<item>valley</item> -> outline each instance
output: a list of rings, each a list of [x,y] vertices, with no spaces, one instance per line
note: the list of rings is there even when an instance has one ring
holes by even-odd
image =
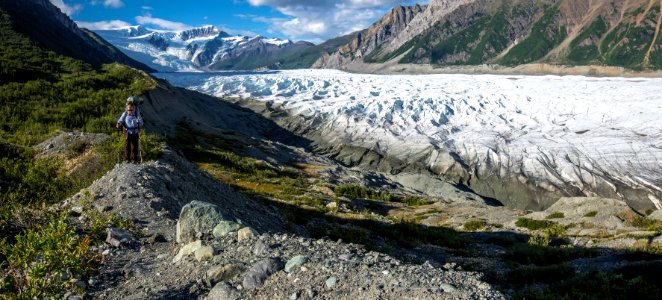
[[[174,84],[216,96],[241,98],[240,103],[272,119],[281,125],[313,141],[316,149],[331,156],[349,166],[380,171],[414,190],[436,196],[444,193],[428,181],[411,180],[412,176],[424,175],[434,181],[466,186],[483,197],[494,198],[510,208],[544,210],[561,197],[594,196],[620,199],[639,212],[660,208],[661,175],[658,170],[662,156],[661,145],[657,144],[661,119],[657,94],[660,79],[479,75],[364,75],[322,70],[299,70],[248,74],[158,74]]]

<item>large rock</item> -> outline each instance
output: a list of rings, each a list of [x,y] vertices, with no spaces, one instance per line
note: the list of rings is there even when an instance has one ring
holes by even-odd
[[[222,266],[218,265],[219,266],[214,266],[209,269],[206,274],[207,275],[206,279],[209,286],[212,286],[219,282],[223,281],[227,281],[232,279],[242,273],[245,269],[243,264],[234,263],[230,263]]]
[[[662,221],[662,210],[656,210],[652,212],[647,218],[655,220]]]
[[[214,250],[212,246],[202,246],[194,252],[194,257],[195,255],[196,260],[200,262],[204,260],[206,261],[212,259],[214,255]]]
[[[237,240],[240,241],[250,239],[256,236],[256,234],[255,230],[249,227],[245,227],[241,229],[240,229],[237,234]]]
[[[298,255],[289,260],[286,264],[285,267],[285,272],[290,273],[294,272],[297,270],[306,263],[308,262],[308,256]]]
[[[262,286],[269,276],[277,272],[283,268],[283,261],[279,258],[269,258],[262,260],[252,266],[246,274],[242,282],[243,287],[249,290],[258,288]]]
[[[241,224],[234,222],[230,221],[226,221],[224,220],[217,224],[213,230],[213,236],[217,238],[225,236],[229,234],[230,232],[237,231],[243,227]]]
[[[173,263],[177,263],[178,262],[184,257],[196,252],[197,251],[203,247],[201,239],[188,244],[181,248],[177,255],[173,258]]]
[[[190,242],[198,238],[198,233],[202,233],[204,235],[210,235],[215,227],[222,221],[227,219],[219,207],[213,204],[195,200],[182,207],[177,225],[177,230],[176,239],[178,243],[185,243]]]
[[[229,284],[225,282],[220,282],[214,286],[214,287],[209,293],[206,298],[208,300],[236,300],[241,298],[241,293],[237,289],[233,287]]]

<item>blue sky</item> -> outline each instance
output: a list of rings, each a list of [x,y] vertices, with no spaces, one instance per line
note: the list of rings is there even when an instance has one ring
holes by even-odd
[[[306,40],[317,43],[337,36],[368,27],[396,4],[408,5],[427,2],[427,0],[418,1],[408,0],[338,0],[334,1],[322,0],[219,0],[179,1],[145,0],[50,0],[81,26],[92,29],[107,29],[140,24],[152,29],[179,30],[204,25],[214,25],[231,34],[258,35],[296,40]]]

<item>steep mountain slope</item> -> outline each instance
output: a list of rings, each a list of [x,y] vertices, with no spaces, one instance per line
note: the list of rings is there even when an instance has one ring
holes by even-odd
[[[119,62],[141,70],[154,71],[149,67],[130,58],[94,34],[86,30],[82,30],[70,19],[56,7],[47,0],[1,0],[0,8],[12,16],[12,26],[17,32],[25,35],[46,49],[97,65],[105,63]]]
[[[319,59],[316,66],[324,68],[346,68],[352,64],[393,62],[404,63],[444,65],[463,65],[496,64],[511,66],[539,62],[556,64],[621,66],[634,69],[651,68],[662,69],[662,41],[659,37],[659,30],[662,19],[662,1],[654,0],[611,1],[567,0],[475,0],[445,1],[433,1],[392,39],[383,41],[375,50],[366,54],[360,51],[344,52],[345,57],[352,57],[339,65]]]
[[[381,45],[387,43],[392,40],[394,36],[406,28],[408,24],[417,15],[423,11],[424,7],[419,5],[409,6],[401,6],[399,5],[392,9],[383,17],[373,25],[367,29],[358,33],[357,36],[336,51],[330,54],[323,54],[315,63],[312,67],[317,67],[338,68],[352,61],[363,59],[365,55],[369,53],[374,56],[378,52]],[[372,57],[365,57],[366,61],[371,61]]]
[[[295,42],[274,38],[239,36],[231,36],[213,26],[207,26],[181,31],[173,31],[169,32],[155,31],[139,26],[133,26],[112,30],[99,30],[95,32],[109,41],[130,56],[151,66],[159,71],[236,70],[247,70],[261,68],[278,68],[284,65],[290,65],[300,58],[300,54],[316,48],[314,44],[305,41]],[[319,51],[312,51],[315,55],[320,56]],[[308,67],[314,59],[309,59]]]

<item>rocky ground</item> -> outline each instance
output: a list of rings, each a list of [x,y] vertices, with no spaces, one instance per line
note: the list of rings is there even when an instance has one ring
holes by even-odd
[[[294,222],[292,213],[309,214],[308,210],[284,210],[283,206],[293,205],[297,199],[286,204],[243,193],[227,186],[183,157],[179,151],[165,148],[160,159],[142,164],[119,163],[103,177],[55,207],[69,212],[72,221],[82,223],[104,216],[121,216],[128,232],[116,228],[93,249],[103,259],[98,273],[79,282],[85,286],[85,297],[105,299],[346,299],[477,299],[508,298],[519,288],[542,290],[547,286],[528,279],[539,275],[530,272],[540,267],[544,272],[555,266],[525,260],[539,255],[573,254],[553,263],[571,267],[579,273],[595,270],[610,270],[629,264],[628,251],[662,249],[659,225],[662,215],[656,211],[647,216],[639,215],[621,201],[601,198],[563,198],[546,210],[538,212],[518,210],[500,206],[459,186],[413,173],[393,175],[342,166],[330,158],[311,153],[302,141],[250,111],[216,99],[182,90],[159,89],[162,95],[152,94],[145,107],[151,117],[150,123],[170,138],[180,130],[175,124],[187,123],[209,138],[199,145],[214,144],[211,137],[222,136],[222,144],[276,168],[296,169],[311,183],[302,198],[318,197],[321,205],[314,213],[324,215],[325,220],[307,217],[305,222]],[[83,162],[95,161],[81,158],[94,154],[90,148],[108,137],[87,134],[63,133],[35,147],[43,155],[60,157],[74,169]],[[363,199],[350,199],[339,196],[329,187],[336,184],[354,184],[398,194],[436,194],[441,196],[427,198],[435,203],[417,206]],[[404,220],[418,224],[412,232],[422,235],[422,243],[400,245],[392,232],[381,232],[392,236],[382,238],[378,230],[360,244],[347,243],[372,228],[355,228],[361,224],[395,231],[397,223]],[[554,247],[529,247],[531,237],[544,237],[546,229],[530,230],[516,224],[521,218],[553,222],[564,229],[562,236],[553,238]],[[440,228],[452,228],[454,236],[466,242],[454,247],[425,235]],[[203,114],[196,108],[209,106],[217,110],[190,121],[187,116]],[[660,263],[659,256],[647,257],[643,264]],[[434,187],[434,191],[405,186],[400,182],[415,183],[416,187]],[[184,105],[169,113],[156,110]],[[509,286],[513,280],[520,285]]]
[[[86,280],[88,295],[95,298],[119,299],[178,298],[236,299],[242,298],[259,299],[336,299],[352,297],[394,299],[434,299],[443,297],[463,299],[486,298],[504,298],[502,294],[480,279],[481,273],[464,271],[457,264],[407,263],[383,253],[368,251],[362,246],[324,238],[318,239],[309,238],[305,228],[286,228],[284,219],[276,209],[249,199],[216,181],[170,150],[165,150],[163,159],[140,165],[122,163],[89,187],[63,203],[61,207],[68,209],[79,219],[86,219],[86,212],[92,210],[118,214],[135,222],[137,231],[131,234],[137,239],[114,237],[122,231],[113,231],[107,244],[94,249],[104,257],[99,274]],[[231,226],[224,231],[213,232],[220,219]],[[199,206],[213,208],[186,215],[185,211]],[[194,220],[212,220],[207,225]]]

